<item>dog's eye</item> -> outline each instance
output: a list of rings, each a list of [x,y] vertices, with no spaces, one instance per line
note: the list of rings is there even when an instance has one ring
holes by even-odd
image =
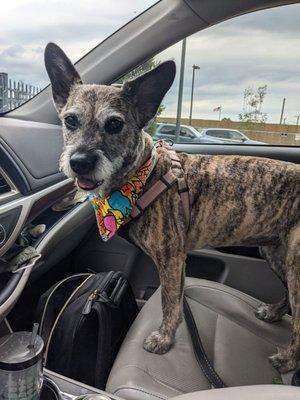
[[[67,128],[71,129],[72,130],[76,130],[74,129],[78,128],[79,124],[78,118],[74,115],[70,115],[66,117],[65,117],[64,121]]]
[[[106,132],[112,134],[119,133],[122,129],[124,125],[124,123],[121,119],[114,117],[113,118],[109,118],[105,123],[105,124],[104,128]]]

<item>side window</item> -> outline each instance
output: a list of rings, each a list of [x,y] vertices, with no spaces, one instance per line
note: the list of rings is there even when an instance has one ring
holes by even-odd
[[[242,141],[244,139],[243,134],[242,136],[239,132],[235,131],[229,131],[229,138],[233,140],[237,140]]]
[[[229,131],[219,130],[208,130],[206,133],[207,135],[212,137],[224,139],[228,139],[230,138]]]
[[[27,1],[1,1],[0,13],[0,114],[7,113],[29,101],[45,87],[49,82],[44,63],[43,51],[47,42],[52,41],[59,44],[74,63],[119,28],[157,2],[157,0],[114,1],[75,1],[65,0],[59,1],[55,0],[45,1],[33,0]]]
[[[180,117],[180,125],[191,126],[200,132],[204,129],[205,134],[199,134],[199,142],[217,143],[240,144],[300,146],[300,23],[300,4],[292,4],[259,11],[236,17],[200,31],[186,38],[185,62],[183,72],[182,103],[179,94],[179,80],[183,42],[179,42],[155,56],[129,73],[127,77],[132,78],[156,66],[161,62],[172,59],[176,62],[177,72],[174,83],[162,102],[156,117],[156,123],[176,124],[177,117]],[[170,135],[175,135],[175,127],[161,131]],[[180,136],[187,137],[187,133],[182,127]],[[177,115],[177,110],[181,108],[181,116]],[[198,137],[191,142],[197,143]]]
[[[175,135],[175,127],[171,126],[163,126],[159,131],[160,133],[170,135]]]
[[[185,137],[189,137],[191,136],[191,132],[186,128],[185,127],[181,127],[180,132],[180,136]]]

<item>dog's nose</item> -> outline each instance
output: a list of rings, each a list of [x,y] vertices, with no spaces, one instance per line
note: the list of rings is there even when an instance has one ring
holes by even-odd
[[[96,162],[97,160],[97,156],[93,154],[87,154],[76,152],[71,156],[70,161],[70,165],[73,171],[79,175],[83,175],[92,172],[95,167]]]

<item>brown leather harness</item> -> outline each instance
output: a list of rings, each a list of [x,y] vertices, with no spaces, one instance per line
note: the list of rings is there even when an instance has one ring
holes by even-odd
[[[165,174],[157,181],[145,192],[139,197],[132,209],[131,214],[131,219],[138,218],[143,212],[146,209],[155,201],[165,192],[177,183],[178,187],[178,192],[180,196],[186,225],[186,229],[188,229],[190,221],[190,200],[189,189],[185,178],[185,174],[183,169],[181,163],[180,159],[176,152],[172,149],[170,145],[163,141],[160,141],[155,144],[156,147],[162,147],[166,148],[169,152],[171,161],[171,166],[168,172]],[[174,170],[177,169],[181,169],[181,177],[178,177]]]

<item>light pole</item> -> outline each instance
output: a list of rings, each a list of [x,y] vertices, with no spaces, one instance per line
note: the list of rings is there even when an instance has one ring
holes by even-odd
[[[185,62],[186,48],[186,38],[184,38],[182,42],[181,61],[180,71],[179,88],[178,98],[177,111],[176,125],[175,132],[175,143],[179,143],[180,128],[181,120],[182,100],[183,89],[184,77]]]
[[[282,107],[281,111],[280,122],[279,124],[281,125],[282,123],[284,112],[286,98],[283,99]]]
[[[193,124],[192,123],[192,118],[193,104],[194,88],[194,84],[195,70],[200,70],[200,67],[194,64],[192,67],[193,68],[192,79],[191,97],[190,111],[189,120],[189,125]]]

